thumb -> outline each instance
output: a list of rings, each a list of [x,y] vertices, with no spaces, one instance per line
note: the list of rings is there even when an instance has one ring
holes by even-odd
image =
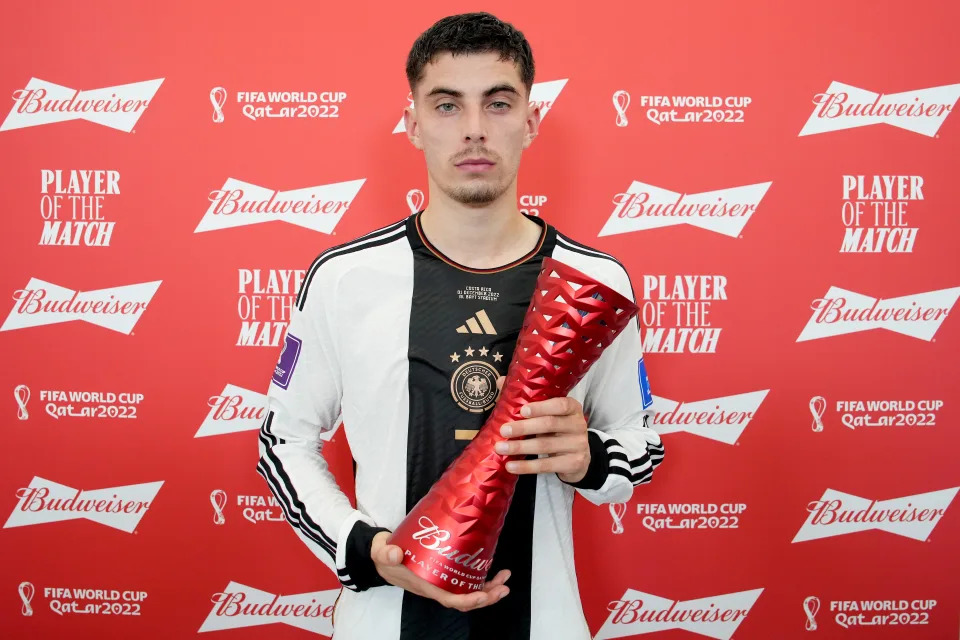
[[[380,551],[380,556],[383,564],[392,566],[400,564],[403,554],[402,550],[399,546],[393,545],[384,545]]]
[[[502,390],[503,384],[504,386],[505,376],[501,376],[497,378],[496,382],[496,386],[498,390]]]

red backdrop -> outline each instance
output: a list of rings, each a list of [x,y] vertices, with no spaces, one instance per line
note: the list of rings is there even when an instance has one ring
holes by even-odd
[[[596,637],[719,638],[949,638],[958,634],[960,550],[957,368],[960,328],[951,315],[960,289],[957,236],[960,63],[953,26],[960,15],[952,2],[803,3],[791,6],[754,1],[732,3],[486,3],[483,8],[520,27],[531,42],[538,63],[534,98],[550,109],[520,171],[520,204],[581,241],[620,257],[631,273],[642,311],[648,367],[667,455],[651,484],[637,488],[629,504],[601,508],[576,500],[576,554],[585,614]],[[476,8],[436,2],[376,7],[304,3],[168,3],[146,7],[102,2],[11,5],[0,26],[5,63],[0,70],[3,213],[0,331],[5,451],[0,479],[0,621],[7,637],[185,637],[216,628],[235,638],[327,636],[338,582],[298,541],[256,473],[256,426],[300,273],[321,250],[396,220],[421,203],[427,181],[422,158],[395,129],[407,99],[404,60],[415,37],[442,15]],[[275,595],[314,607],[312,617],[236,616],[239,601],[271,603]],[[340,202],[312,214],[229,213],[244,200]],[[349,451],[339,431],[326,450],[349,491]]]

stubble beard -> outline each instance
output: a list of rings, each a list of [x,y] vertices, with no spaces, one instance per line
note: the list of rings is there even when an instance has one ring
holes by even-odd
[[[498,199],[507,189],[498,184],[481,183],[483,184],[463,185],[459,185],[452,188],[442,188],[447,196],[459,203],[467,205],[486,205],[491,203]]]

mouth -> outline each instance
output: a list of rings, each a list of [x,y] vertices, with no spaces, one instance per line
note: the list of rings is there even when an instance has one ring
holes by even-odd
[[[468,158],[456,164],[459,170],[479,172],[480,171],[487,171],[493,168],[495,164],[494,162],[485,158]]]

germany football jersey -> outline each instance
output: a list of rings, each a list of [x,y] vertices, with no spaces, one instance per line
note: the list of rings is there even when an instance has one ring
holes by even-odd
[[[496,380],[506,373],[544,256],[554,257],[634,299],[629,277],[617,259],[571,240],[537,217],[527,216],[542,227],[538,243],[527,255],[494,269],[473,269],[452,261],[429,243],[420,224],[421,212],[321,254],[306,272],[267,396],[267,416],[259,432],[259,473],[265,478],[299,537],[338,577],[344,588],[333,616],[335,640],[452,640],[461,639],[586,640],[590,637],[581,609],[573,556],[571,505],[576,492],[595,504],[628,501],[635,486],[648,482],[663,457],[663,442],[649,425],[653,416],[636,318],[609,347],[570,394],[581,402],[589,418],[590,468],[577,484],[562,482],[556,474],[520,475],[488,576],[510,568],[510,595],[493,605],[465,613],[386,584],[369,558],[371,539],[378,531],[393,530],[439,478],[489,416],[497,396]],[[322,434],[341,422],[355,461],[356,510],[333,479],[320,452]]]

